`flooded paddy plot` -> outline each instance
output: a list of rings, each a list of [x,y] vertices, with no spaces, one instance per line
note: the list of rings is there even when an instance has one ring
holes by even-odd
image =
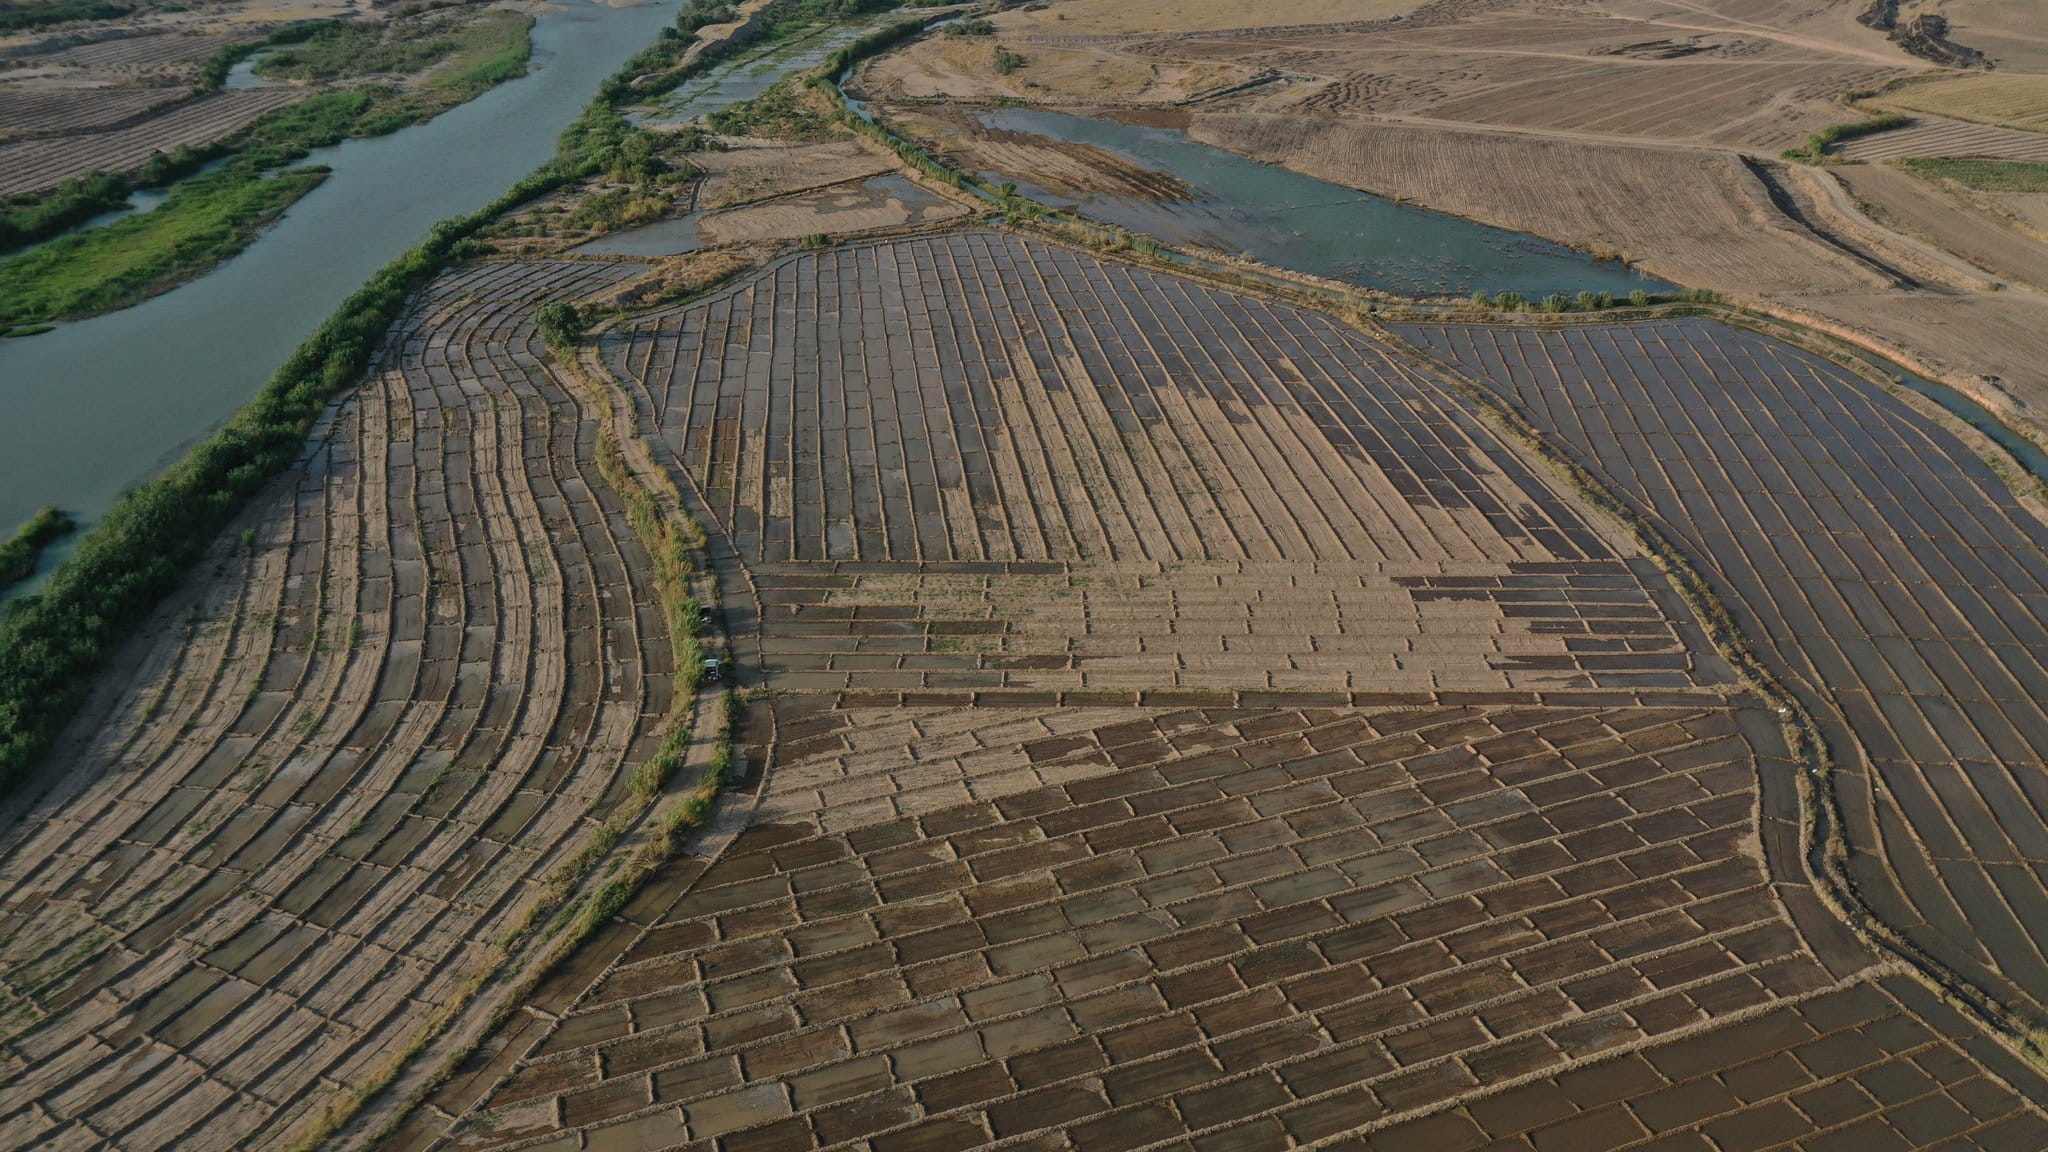
[[[2016,1007],[2048,1001],[2048,893],[2042,881],[2048,862],[2048,554],[2048,531],[1956,437],[1863,380],[1777,341],[1709,321],[1677,321],[1519,332],[1472,326],[1405,327],[1399,334],[1490,385],[1615,489],[1643,507],[1714,573],[1752,640],[1818,708],[1839,757],[1851,872],[1878,913],[1942,961]]]
[[[606,363],[634,389],[647,436],[666,442],[761,583],[763,656],[772,686],[790,689],[1247,687],[1298,690],[1674,687],[1717,682],[1656,600],[1664,582],[1613,543],[1463,409],[1376,343],[1323,317],[1019,238],[970,232],[791,257],[721,295],[644,319],[605,338]]]
[[[539,341],[526,317],[547,299],[585,295],[626,273],[601,263],[474,264],[431,285],[399,327],[370,380],[329,409],[303,457],[214,549],[218,575],[163,611],[121,677],[109,678],[34,786],[13,802],[0,852],[1,1146],[219,1150],[280,1143],[398,1055],[436,1011],[458,999],[555,869],[626,793],[630,767],[651,755],[672,700],[673,658],[644,557],[616,499],[597,479],[595,422],[538,367]]]
[[[599,967],[554,995],[497,1063],[511,1075],[469,1091],[482,1107],[441,1135],[417,1125],[405,1148],[971,1149],[1001,1141],[1032,1149],[1249,1148],[1520,1149],[1658,1147],[1922,1147],[2029,1148],[2048,1134],[2034,1077],[1913,986],[1865,977],[1854,944],[1815,954],[1771,887],[1752,832],[1757,769],[1747,737],[1763,718],[1718,708],[1514,709],[1435,708],[1370,714],[1353,710],[1171,710],[1092,733],[1122,755],[1087,778],[832,831],[788,814],[752,827],[718,859],[644,900]],[[1482,1089],[1536,1077],[1497,1096]]]

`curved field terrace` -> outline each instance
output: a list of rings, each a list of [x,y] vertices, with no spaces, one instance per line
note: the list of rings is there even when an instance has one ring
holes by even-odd
[[[1404,337],[1486,382],[1611,486],[1653,516],[1724,583],[1748,633],[1820,712],[1838,757],[1851,872],[1877,912],[1942,961],[2014,1006],[2039,1005],[2048,994],[2048,896],[2040,871],[2048,859],[2048,777],[2040,750],[2047,748],[2048,530],[1954,435],[1860,379],[1827,362],[1750,332],[1702,320],[1525,332],[1458,326],[1402,328]]]
[[[630,766],[650,756],[671,705],[672,655],[641,551],[616,498],[596,477],[594,424],[537,362],[531,311],[555,296],[587,294],[628,270],[599,263],[486,263],[437,281],[401,324],[371,379],[329,411],[302,459],[216,548],[217,575],[137,642],[132,674],[106,683],[45,775],[46,791],[17,799],[0,856],[1,1146],[230,1149],[285,1138],[394,1058],[437,1011],[459,999],[560,862],[626,793]]]

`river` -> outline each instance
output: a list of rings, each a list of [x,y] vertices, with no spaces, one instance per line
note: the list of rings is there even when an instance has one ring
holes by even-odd
[[[317,152],[305,163],[329,165],[333,174],[247,249],[204,277],[135,307],[59,327],[48,334],[0,342],[0,535],[10,531],[41,505],[56,504],[90,522],[122,491],[157,474],[246,403],[305,336],[378,269],[422,238],[434,222],[478,209],[553,156],[557,134],[578,116],[602,81],[673,22],[677,0],[612,9],[572,0],[568,7],[541,14],[533,31],[532,71],[428,122],[385,137],[350,141]]]
[[[1616,262],[1599,260],[1540,238],[1401,203],[1263,163],[1192,140],[1177,129],[1141,126],[1041,109],[1003,108],[978,113],[982,126],[1089,145],[1115,152],[1143,167],[1164,172],[1194,189],[1189,199],[1162,201],[1101,191],[1074,198],[1032,183],[1029,173],[982,173],[986,178],[1012,181],[1025,196],[1178,245],[1250,257],[1271,265],[1406,296],[1468,295],[1474,290],[1520,292],[1533,299],[1549,293],[1667,291],[1673,286]]]

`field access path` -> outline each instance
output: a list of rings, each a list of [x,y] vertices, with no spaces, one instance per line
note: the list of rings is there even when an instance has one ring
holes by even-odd
[[[673,658],[646,557],[596,470],[597,426],[542,368],[530,313],[547,299],[585,294],[632,270],[616,265],[488,262],[436,280],[397,326],[371,379],[332,406],[301,459],[214,549],[215,578],[163,612],[25,794],[10,804],[0,851],[0,1147],[231,1149],[278,1143],[388,1067],[438,1011],[462,1000],[553,871],[629,791],[630,766],[651,756],[672,701]]]
[[[2006,1003],[2041,1017],[2048,997],[2048,632],[2048,527],[1951,433],[1846,370],[1747,330],[1698,319],[1521,331],[1475,326],[1403,326],[1398,334],[1491,387],[1618,493],[1638,504],[1716,575],[1746,632],[1819,711],[1838,760],[1851,875],[1878,913],[1933,955]]]

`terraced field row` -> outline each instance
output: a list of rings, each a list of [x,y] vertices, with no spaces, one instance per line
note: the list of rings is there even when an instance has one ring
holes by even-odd
[[[1401,334],[1491,386],[1617,491],[1634,500],[1715,573],[1751,637],[1819,709],[1843,763],[1840,790],[1850,844],[1850,871],[1878,912],[1941,960],[2016,1007],[2048,1001],[2048,822],[2048,710],[2048,531],[1954,436],[1842,369],[1754,334],[1700,320],[1516,332],[1474,327],[1406,327]]]
[[[0,86],[0,142],[48,136],[90,133],[117,127],[165,103],[181,99],[186,93],[173,89],[124,88],[31,89],[18,85]]]
[[[400,325],[372,379],[331,409],[301,461],[215,550],[221,574],[137,643],[132,674],[105,684],[32,792],[15,801],[0,854],[1,1146],[223,1149],[278,1142],[380,1072],[440,1009],[462,999],[553,870],[628,791],[626,767],[650,755],[672,698],[673,658],[640,550],[613,495],[596,479],[594,425],[536,363],[537,338],[526,318],[544,300],[594,291],[620,274],[603,264],[483,264],[435,283]]]
[[[2048,134],[1920,115],[1908,126],[1851,140],[1839,148],[1841,155],[1851,160],[1870,161],[1908,157],[1979,157],[2048,163]]]
[[[1737,691],[1662,578],[1464,409],[1431,366],[1327,319],[1016,237],[957,232],[801,255],[717,296],[616,330],[601,347],[654,450],[708,530],[741,684],[774,688],[746,709],[743,792],[699,849],[667,866],[406,1121],[394,1149],[803,1150],[1384,1148],[1404,1151],[2036,1148],[2048,1137],[2048,1083],[1926,992],[1886,970],[1826,909],[1804,874],[1797,779],[1775,718]],[[1342,690],[1390,647],[1433,678],[1411,692]],[[1655,361],[1681,377],[1734,373],[1734,352],[1668,341]],[[1819,374],[1788,348],[1759,339],[1744,356]],[[1185,512],[1202,492],[1239,492],[1242,514]],[[995,450],[1027,440],[1055,467]],[[1628,457],[1654,467],[1662,443]]]
[[[1755,852],[1753,742],[1771,732],[1761,715],[1723,710],[1450,709],[1395,712],[1191,712],[1103,731],[1101,744],[1139,749],[1083,779],[828,835],[796,820],[756,825],[649,926],[445,1146],[463,1148],[573,1146],[594,1150],[671,1147],[969,1149],[1000,1141],[1030,1148],[1270,1147],[1615,1148],[1706,1133],[1725,1146],[1886,1147],[1958,1136],[1956,1147],[2024,1147],[2048,1133],[2048,1120],[1984,1064],[2025,1077],[2024,1068],[1981,1043],[1924,992],[1849,976],[1867,962],[1799,888],[1838,972],[1808,949]]]
[[[0,196],[45,190],[93,171],[128,172],[146,163],[152,155],[187,145],[201,145],[233,133],[265,113],[294,102],[304,94],[295,88],[286,87],[229,91],[182,103],[160,114],[108,131],[42,139],[23,140],[0,146]]]
[[[794,690],[961,688],[1249,688],[1313,691],[1683,686],[1711,680],[1656,600],[1663,579],[1631,562],[1475,420],[1377,344],[1324,318],[1017,238],[968,232],[792,257],[720,296],[637,322],[604,340],[606,363],[636,392],[647,435],[668,445],[759,580],[763,669],[772,687]]]

